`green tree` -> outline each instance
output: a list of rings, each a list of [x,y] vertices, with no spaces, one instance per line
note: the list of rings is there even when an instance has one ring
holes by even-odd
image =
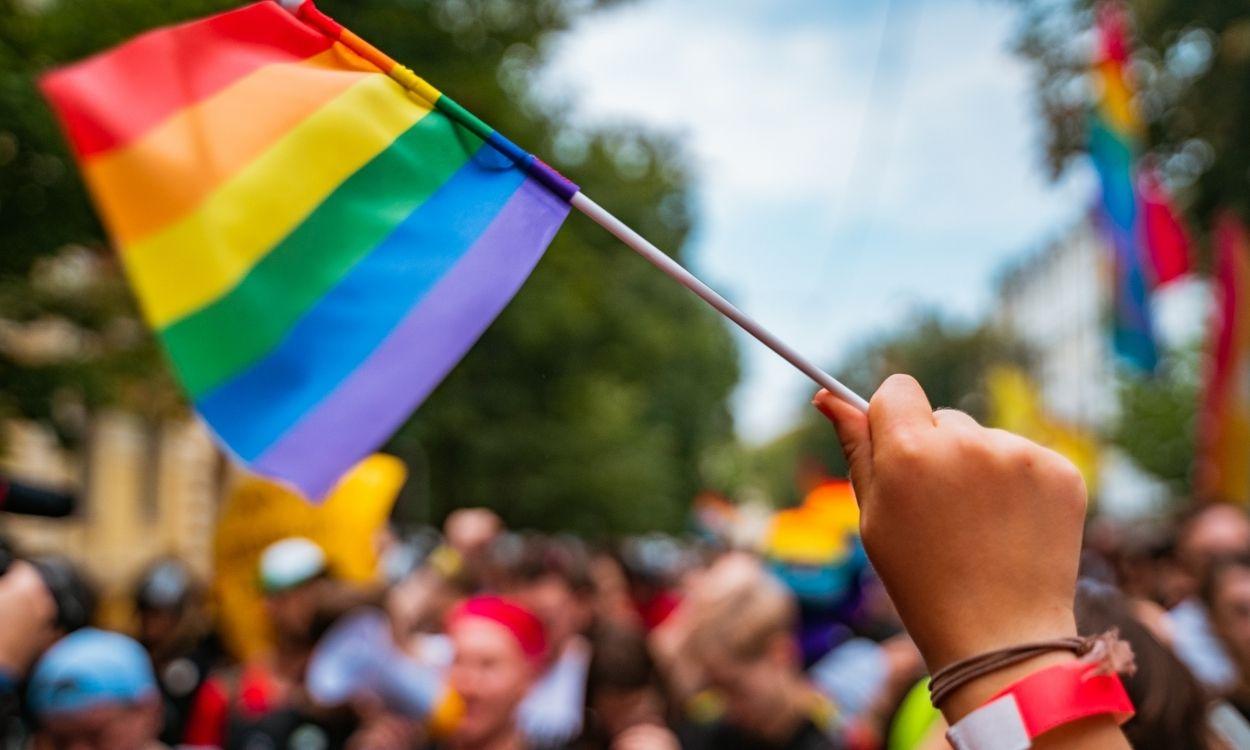
[[[413,471],[399,510],[408,519],[436,521],[457,505],[482,504],[498,508],[512,524],[599,532],[678,526],[687,503],[702,484],[703,456],[733,439],[727,400],[738,376],[734,343],[718,317],[592,224],[572,216],[521,294],[389,446]],[[143,332],[57,130],[33,86],[34,75],[50,66],[97,51],[147,28],[233,6],[228,0],[0,0],[0,243],[0,323],[26,331],[38,320],[69,321],[91,341],[108,341],[110,327],[130,331],[112,347],[71,348],[52,365],[37,365],[0,341],[0,409],[27,417],[56,419],[58,400],[79,403],[86,411],[105,403],[183,408],[150,336]],[[532,79],[553,36],[567,29],[575,15],[608,3],[558,0],[324,0],[321,8],[405,63],[521,145],[541,154],[659,245],[677,254],[694,224],[690,204],[691,172],[677,142],[664,136],[625,127],[582,132],[564,125],[563,111],[530,97]],[[89,290],[40,295],[36,269],[67,253],[92,257]],[[71,317],[75,304],[90,308]]]
[[[1195,405],[1200,394],[1202,358],[1197,346],[1165,354],[1160,376],[1150,378],[1126,374],[1119,379],[1119,415],[1108,437],[1140,467],[1167,485],[1173,497],[1182,498],[1190,496],[1193,478],[1192,471],[1195,452],[1197,417]]]

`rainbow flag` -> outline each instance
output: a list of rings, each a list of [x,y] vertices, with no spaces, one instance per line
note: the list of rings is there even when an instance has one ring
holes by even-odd
[[[859,538],[859,509],[851,483],[844,479],[826,479],[811,490],[799,506],[776,511],[765,534],[761,550],[771,570],[792,589],[802,603],[827,605],[838,601],[854,588],[866,560]]]
[[[1149,304],[1149,291],[1188,272],[1189,240],[1162,186],[1151,171],[1137,168],[1143,130],[1132,100],[1132,90],[1127,69],[1128,53],[1125,12],[1117,3],[1104,3],[1099,7],[1098,24],[1100,52],[1093,71],[1101,94],[1090,119],[1088,149],[1101,181],[1100,225],[1107,235],[1112,251],[1113,293],[1113,338],[1115,350],[1126,362],[1146,371],[1153,371],[1159,359]]]
[[[288,482],[313,499],[324,495],[346,470],[382,443],[432,391],[515,294],[564,220],[577,187],[499,135],[454,102],[305,3],[294,14],[266,0],[230,12],[144,34],[112,50],[47,75],[40,83],[60,120],[147,320],[153,326],[194,406],[229,451],[253,470]]]
[[[1215,231],[1217,304],[1208,346],[1209,357],[1204,399],[1199,420],[1199,440],[1196,477],[1196,487],[1199,498],[1244,503],[1250,502],[1250,244],[1245,227],[1236,215],[1229,213],[1219,218]]]

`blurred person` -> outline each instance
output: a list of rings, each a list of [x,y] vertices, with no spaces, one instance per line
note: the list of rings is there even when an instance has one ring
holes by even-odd
[[[245,750],[255,747],[293,747],[303,743],[324,748],[341,747],[354,728],[349,711],[317,707],[307,694],[304,685],[306,668],[318,633],[323,604],[332,592],[325,552],[313,541],[300,537],[291,537],[269,544],[260,557],[258,572],[273,648],[257,660],[213,675],[197,695],[185,736],[185,744],[215,746]]]
[[[1213,710],[1215,703],[1175,654],[1155,638],[1150,629],[1135,616],[1131,601],[1111,585],[1082,578],[1078,584],[1075,605],[1076,621],[1081,633],[1099,633],[1114,628],[1133,649],[1137,671],[1123,680],[1137,712],[1122,729],[1135,750],[1170,750],[1174,748],[1213,750],[1237,746],[1228,744],[1213,727]]]
[[[408,559],[402,566],[393,564],[395,555],[388,555],[384,562],[391,584],[384,594],[384,607],[391,625],[394,640],[405,654],[421,664],[442,669],[450,665],[452,654],[450,642],[443,630],[447,615],[458,601],[472,593],[471,584],[464,572],[459,554],[438,539],[435,534],[397,544],[396,550],[403,550]]]
[[[34,566],[28,562],[19,560],[10,563],[0,579],[0,743],[5,747],[17,747],[24,744],[27,731],[21,716],[21,689],[29,669],[41,653],[56,640],[59,634],[56,624],[56,603]]]
[[[434,568],[422,567],[388,589],[385,595],[385,607],[396,642],[407,655],[422,664],[444,669],[450,665],[452,654],[451,644],[447,636],[438,629],[453,607],[466,593]]]
[[[600,624],[610,624],[623,628],[642,627],[642,617],[634,606],[630,594],[629,581],[623,565],[617,557],[605,550],[599,550],[592,556],[589,566],[589,573],[592,583],[593,599],[593,619]]]
[[[891,716],[924,671],[919,652],[905,633],[889,637],[880,643],[861,637],[855,637],[839,645],[807,670],[808,677],[848,718],[848,733],[859,744],[876,745],[887,735]]]
[[[1228,504],[1212,503],[1195,508],[1182,522],[1178,531],[1176,551],[1178,560],[1189,579],[1187,597],[1170,611],[1175,649],[1178,655],[1200,681],[1211,689],[1222,693],[1232,688],[1237,680],[1236,668],[1219,639],[1212,630],[1207,609],[1198,595],[1200,584],[1206,579],[1212,563],[1220,558],[1250,553],[1250,519],[1242,509]]]
[[[162,723],[160,696],[147,654],[137,642],[124,635],[84,627],[66,636],[52,646],[39,660],[32,671],[27,692],[29,709],[37,721],[34,750],[149,750],[165,746],[156,739]]]
[[[658,672],[649,652],[645,636],[639,627],[623,627],[618,624],[607,624],[596,629],[591,640],[592,657],[588,669],[585,700],[587,720],[581,737],[572,747],[576,750],[677,750],[679,743],[677,737],[668,727],[668,701]]]
[[[1185,574],[1176,558],[1176,531],[1171,524],[1144,522],[1121,525],[1108,522],[1104,524],[1108,558],[1113,564],[1120,589],[1133,601],[1152,601],[1166,610],[1173,608],[1192,593],[1190,577]]]
[[[447,745],[452,750],[522,750],[531,747],[517,723],[517,711],[539,672],[547,647],[543,625],[537,616],[515,602],[496,596],[478,596],[466,600],[456,607],[449,616],[447,629],[454,646],[455,655],[448,673],[449,685],[463,700],[463,714]]]
[[[474,590],[491,589],[496,582],[492,580],[496,573],[492,558],[493,549],[505,534],[504,524],[497,514],[486,508],[460,508],[449,514],[443,524],[443,536],[448,554],[453,555],[463,574],[469,579]]]
[[[7,748],[24,747],[30,734],[29,713],[23,711],[23,687],[31,666],[42,653],[59,638],[86,625],[94,616],[96,592],[81,572],[68,558],[58,555],[42,555],[27,559],[16,558],[12,549],[0,542],[0,746]]]
[[[1154,600],[1169,611],[1174,608],[1192,593],[1190,578],[1177,558],[1176,543],[1173,539],[1160,542],[1151,552],[1154,566],[1155,592]]]
[[[514,582],[510,594],[518,603],[536,615],[543,623],[547,646],[540,673],[520,707],[518,720],[522,730],[535,747],[559,747],[574,739],[581,732],[587,672],[592,651],[584,636],[593,615],[593,590],[585,551],[573,540],[536,537],[527,542],[527,548],[514,573]]]
[[[1234,685],[1227,693],[1228,700],[1244,716],[1250,718],[1250,554],[1220,559],[1212,565],[1202,590],[1202,598],[1210,615],[1213,631],[1220,639],[1237,670],[1237,678]]]
[[[888,377],[873,396],[866,413],[826,391],[818,392],[813,404],[832,422],[847,460],[861,512],[861,536],[869,559],[894,602],[904,626],[933,674],[971,658],[1001,654],[1003,649],[1077,637],[1074,598],[1087,498],[1080,472],[1062,456],[1006,431],[984,428],[963,412],[933,409],[919,383],[905,374]],[[1020,681],[1054,668],[1063,679],[1094,679],[1075,654],[1056,648],[1004,666],[971,673],[941,697],[938,707],[953,728],[971,727],[962,721],[971,714],[979,718],[992,697]],[[1037,749],[1129,748],[1118,723],[1123,715],[1102,709],[1077,721],[1061,722],[1026,742]],[[1115,680],[1102,680],[1109,690]]]
[[[212,632],[203,591],[186,563],[172,558],[156,560],[143,571],[136,582],[133,599],[138,620],[137,639],[149,654],[157,678],[163,705],[163,727],[159,736],[162,742],[174,746],[182,741],[195,696],[221,658],[221,649]]]
[[[404,748],[420,748],[426,746],[427,735],[420,721],[370,706],[357,705],[355,709],[360,718],[360,726],[346,741],[345,750],[400,750]]]
[[[666,621],[669,616],[675,612],[681,599],[678,589],[678,579],[685,571],[682,567],[682,552],[675,541],[663,535],[651,534],[645,536],[629,539],[621,546],[621,561],[628,580],[631,599],[647,630],[653,630]]]
[[[466,558],[470,558],[483,554],[492,542],[503,530],[503,524],[498,515],[489,509],[477,507],[456,509],[448,516],[444,523],[444,536],[448,544]]]
[[[798,614],[796,601],[782,583],[765,571],[756,558],[737,552],[720,558],[701,579],[697,599],[692,599],[691,621],[684,650],[700,664],[707,684],[724,702],[724,712],[717,720],[683,726],[683,747],[693,749],[721,749],[800,750],[841,747],[846,727],[838,709],[803,673],[801,651],[795,635]]]

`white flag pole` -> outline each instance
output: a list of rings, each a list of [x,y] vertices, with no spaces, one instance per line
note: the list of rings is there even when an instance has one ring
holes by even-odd
[[[705,284],[677,262],[609,212],[579,191],[569,200],[572,206],[613,235],[656,267],[698,296],[719,312],[784,359],[820,386],[863,412],[867,412],[868,402],[792,348]]]

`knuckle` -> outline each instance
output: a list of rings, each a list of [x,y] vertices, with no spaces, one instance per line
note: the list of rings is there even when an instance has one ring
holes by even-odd
[[[1043,449],[1031,442],[1012,433],[998,432],[987,441],[987,448],[993,455],[992,457],[998,468],[1006,472],[1017,473],[1034,472],[1045,458]]]
[[[1083,476],[1073,463],[1060,455],[1054,454],[1051,461],[1053,465],[1049,472],[1058,492],[1068,499],[1083,512],[1087,502],[1087,490]]]
[[[883,451],[888,462],[900,468],[913,468],[924,458],[925,450],[921,436],[913,429],[906,427],[900,427],[891,431]]]
[[[983,433],[969,432],[961,432],[953,438],[954,445],[958,452],[966,460],[983,461],[992,457],[994,453],[992,439]]]

